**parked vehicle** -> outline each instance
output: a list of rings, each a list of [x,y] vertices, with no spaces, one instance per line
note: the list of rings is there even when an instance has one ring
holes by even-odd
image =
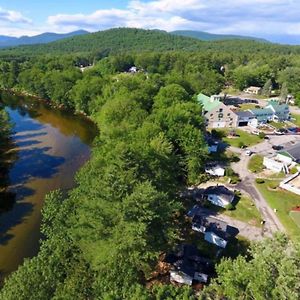
[[[272,148],[273,149],[277,151],[282,150],[284,147],[280,145],[273,145]]]
[[[251,133],[255,135],[259,135],[261,133],[257,130],[253,130]]]
[[[246,150],[245,153],[247,156],[251,156],[252,152],[251,150]]]

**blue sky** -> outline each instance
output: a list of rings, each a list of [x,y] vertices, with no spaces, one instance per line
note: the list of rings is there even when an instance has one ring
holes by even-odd
[[[47,1],[37,0],[0,0],[0,35],[11,35],[16,36],[25,35],[32,35],[47,31],[56,32],[67,32],[79,29],[85,29],[91,31],[96,31],[114,27],[122,27],[155,28],[170,31],[180,29],[201,30],[216,33],[250,35],[267,38],[272,41],[292,43],[300,43],[300,0],[294,0],[111,0],[107,1],[95,0],[58,0]]]

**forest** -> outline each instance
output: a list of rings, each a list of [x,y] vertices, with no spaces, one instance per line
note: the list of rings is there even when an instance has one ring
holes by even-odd
[[[246,255],[235,258],[223,258],[216,267],[216,277],[204,291],[196,295],[191,288],[160,284],[148,285],[160,254],[169,251],[185,239],[178,218],[185,212],[179,194],[186,186],[203,181],[203,169],[208,156],[208,151],[204,136],[204,124],[195,95],[200,92],[208,94],[220,93],[228,84],[240,90],[250,85],[264,86],[271,83],[274,89],[283,89],[298,96],[300,67],[300,57],[295,49],[279,46],[275,54],[271,49],[277,45],[229,41],[227,49],[219,50],[225,42],[214,44],[218,51],[206,44],[202,51],[175,49],[168,46],[158,50],[155,46],[158,41],[149,39],[149,34],[140,34],[146,41],[145,52],[139,53],[130,32],[127,41],[135,46],[119,53],[103,53],[96,55],[97,41],[89,53],[82,37],[75,37],[83,43],[79,53],[74,53],[80,48],[72,48],[73,39],[37,47],[37,52],[48,47],[66,47],[71,54],[58,55],[54,52],[44,56],[26,56],[31,47],[22,47],[0,52],[0,88],[18,93],[27,93],[47,100],[55,106],[62,106],[90,116],[98,125],[101,134],[94,141],[92,158],[79,172],[76,177],[77,186],[66,195],[54,190],[46,197],[41,230],[44,236],[38,256],[26,260],[22,266],[8,278],[0,292],[0,299],[153,299],[252,299],[298,299],[300,292],[300,248],[283,235],[251,245]],[[168,38],[182,46],[193,39],[178,38]],[[112,39],[111,48],[115,48],[116,41],[110,31],[106,44]],[[133,74],[127,71],[134,65],[141,71]],[[90,64],[90,68],[81,73],[79,66]],[[239,43],[245,47],[230,49]],[[245,46],[251,44],[252,51]],[[155,31],[150,35],[162,34]]]

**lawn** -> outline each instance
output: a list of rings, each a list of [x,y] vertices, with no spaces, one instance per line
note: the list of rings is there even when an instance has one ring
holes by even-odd
[[[283,122],[275,122],[271,121],[273,122],[269,122],[269,126],[270,125],[277,129],[286,128],[287,126],[287,124]]]
[[[271,181],[267,181],[267,180],[262,184],[256,184],[257,187],[269,204],[271,208],[277,210],[276,214],[277,214],[283,226],[285,227],[288,234],[291,238],[300,238],[300,229],[292,219],[290,216],[290,211],[292,208],[300,205],[300,196],[294,194],[280,189],[278,190],[271,190],[267,188]]]
[[[264,168],[263,163],[263,156],[259,155],[253,155],[250,159],[248,166],[248,169],[253,173],[258,173],[262,172]]]
[[[239,107],[240,105],[240,110],[256,109],[258,105],[259,104],[248,103],[244,103],[246,104],[240,104]]]
[[[219,129],[216,131],[223,133],[225,137],[224,136],[223,141],[230,145],[235,147],[239,147],[242,145],[244,145],[246,147],[255,145],[261,142],[262,142],[262,140],[259,136],[251,134],[239,129],[235,129],[235,131],[238,136],[232,138],[226,137],[230,131],[231,130],[219,130]]]
[[[291,211],[290,214],[290,216],[298,227],[300,228],[300,212],[298,211]]]
[[[296,120],[291,120],[291,122],[295,124],[295,125],[300,127],[300,115],[294,114],[292,114],[292,118]]]
[[[260,223],[262,219],[259,212],[256,207],[255,205],[249,197],[245,195],[242,195],[239,199],[236,205],[234,210],[227,210],[209,203],[207,204],[209,209],[219,213],[219,214],[223,214],[230,217],[234,219],[236,219],[254,226],[260,227],[261,225]]]

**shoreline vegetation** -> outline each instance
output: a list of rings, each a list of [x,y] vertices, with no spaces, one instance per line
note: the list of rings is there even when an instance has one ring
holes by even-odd
[[[172,285],[169,279],[164,282],[160,273],[150,282],[161,253],[168,253],[180,244],[187,242],[185,232],[191,229],[191,224],[184,225],[180,220],[185,218],[182,200],[177,196],[183,187],[201,182],[208,157],[208,149],[205,139],[205,122],[195,95],[200,92],[210,95],[219,93],[227,84],[241,90],[250,85],[264,86],[271,78],[274,89],[285,85],[292,94],[300,89],[300,83],[296,79],[300,73],[298,51],[290,51],[285,47],[237,41],[232,41],[206,44],[189,39],[189,49],[185,48],[187,39],[173,38],[155,31],[116,29],[108,32],[88,36],[88,42],[95,42],[91,51],[86,55],[90,44],[76,38],[35,48],[23,47],[0,52],[0,86],[7,89],[21,89],[50,100],[55,105],[81,111],[91,117],[101,130],[95,140],[91,159],[76,175],[77,186],[66,196],[59,191],[53,191],[46,197],[41,231],[45,238],[41,243],[40,252],[36,257],[27,260],[6,281],[0,292],[0,300],[83,299],[223,299],[296,299],[300,293],[299,280],[299,249],[294,249],[287,237],[281,235],[250,245],[249,252],[236,258],[218,257],[215,277],[211,279],[211,284],[198,294],[191,287]],[[82,73],[78,66],[92,63],[94,67]],[[139,72],[128,72],[132,66],[138,66]],[[199,51],[199,45],[204,45],[203,51]],[[152,51],[158,46],[160,51]]]
[[[30,98],[44,103],[55,109],[66,110],[70,110],[69,108],[68,108],[63,104],[56,105],[55,103],[51,103],[53,102],[49,99],[42,98],[36,94],[31,93],[24,90],[21,90],[13,88],[6,88],[0,87],[0,93],[3,92],[14,96],[25,97],[30,97]],[[93,119],[85,113],[86,112],[80,111],[72,110],[72,113],[75,115],[79,115],[91,121],[93,121]]]
[[[8,190],[9,182],[9,171],[16,158],[17,153],[13,150],[14,146],[10,137],[11,135],[12,125],[7,114],[4,109],[0,107],[0,214],[5,211],[11,209],[14,204],[15,200],[15,194]]]

